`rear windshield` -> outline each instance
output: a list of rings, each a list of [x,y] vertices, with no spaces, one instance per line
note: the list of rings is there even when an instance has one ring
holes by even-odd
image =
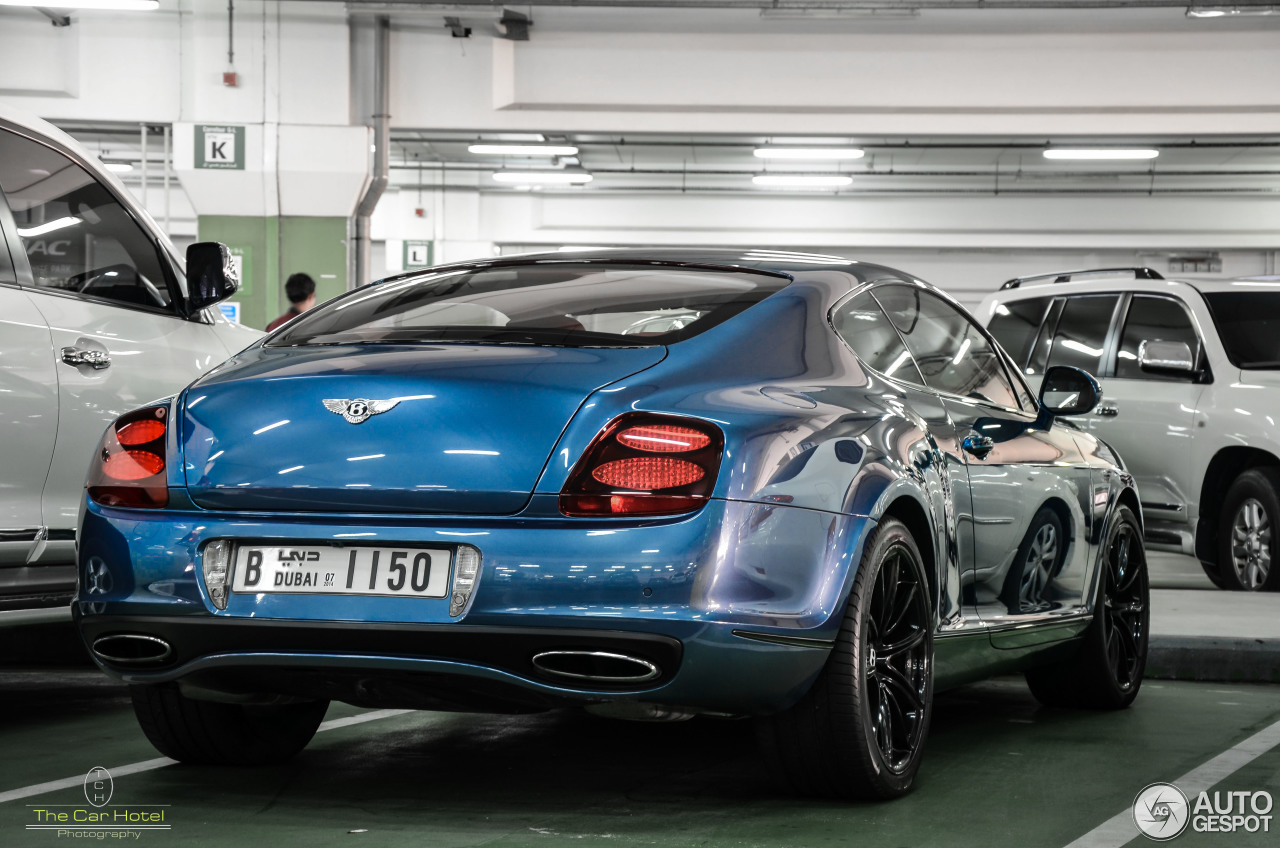
[[[597,347],[665,345],[687,339],[717,325],[786,286],[790,280],[773,274],[694,269],[670,266],[557,262],[493,268],[456,270],[390,281],[355,291],[301,315],[268,342],[270,346],[439,342],[473,342]]]
[[[1237,291],[1208,293],[1204,295],[1218,329],[1220,337],[1233,364],[1243,369],[1280,369],[1280,289],[1266,291]]]

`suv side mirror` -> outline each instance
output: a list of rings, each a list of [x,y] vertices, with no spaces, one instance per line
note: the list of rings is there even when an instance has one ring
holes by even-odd
[[[1141,369],[1145,371],[1184,374],[1195,373],[1195,358],[1190,346],[1186,342],[1170,341],[1145,340],[1140,343],[1138,351],[1138,362]]]
[[[1064,416],[1081,415],[1089,412],[1095,408],[1101,398],[1101,388],[1094,378],[1082,369],[1066,366],[1053,366],[1048,368],[1042,381],[1039,398],[1042,410],[1041,417],[1046,425],[1053,416]]]
[[[236,293],[240,284],[239,278],[231,259],[231,253],[226,245],[216,242],[205,242],[189,245],[186,256],[186,273],[188,285],[188,293],[183,311],[188,318],[209,306],[227,299]]]

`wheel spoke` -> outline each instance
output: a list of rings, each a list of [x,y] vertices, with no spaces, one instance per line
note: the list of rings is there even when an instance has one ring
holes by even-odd
[[[890,611],[892,617],[884,627],[878,630],[882,641],[886,640],[893,635],[912,609],[912,605],[918,588],[918,584],[912,583],[902,596],[897,609]]]
[[[893,696],[893,689],[906,698],[911,707],[912,711],[917,711],[923,708],[923,703],[921,695],[913,686],[900,669],[886,663],[882,668],[882,679],[890,689],[888,695]]]
[[[909,636],[896,642],[878,646],[876,650],[879,658],[887,660],[904,652],[912,650],[921,645],[926,640],[926,634],[923,629],[915,628]]]
[[[884,590],[880,609],[876,617],[878,621],[885,622],[890,621],[896,605],[899,577],[899,558],[901,554],[895,550],[893,555],[887,558],[882,567],[878,577],[882,584]]]
[[[1126,688],[1132,683],[1132,675],[1139,656],[1139,651],[1137,643],[1131,630],[1127,627],[1117,627],[1116,631],[1118,635],[1117,646],[1117,664],[1114,668],[1116,673],[1116,681]]]

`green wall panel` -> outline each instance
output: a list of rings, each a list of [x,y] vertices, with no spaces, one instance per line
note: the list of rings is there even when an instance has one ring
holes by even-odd
[[[262,328],[288,309],[288,302],[283,290],[284,281],[294,272],[306,272],[317,282],[317,302],[324,301],[346,290],[347,263],[346,242],[347,220],[343,218],[319,217],[278,217],[198,216],[198,238],[202,241],[217,241],[226,244],[242,263],[242,288],[234,299],[241,304],[241,322],[248,326]]]
[[[347,291],[347,219],[324,217],[280,217],[281,259],[280,313],[289,307],[281,286],[291,273],[300,272],[308,273],[317,283],[317,304]]]

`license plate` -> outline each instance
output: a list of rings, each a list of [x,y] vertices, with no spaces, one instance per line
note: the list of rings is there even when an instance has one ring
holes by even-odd
[[[232,587],[236,592],[401,596],[428,598],[445,598],[448,593],[452,552],[446,549],[314,546],[270,546],[242,545],[237,547]]]

